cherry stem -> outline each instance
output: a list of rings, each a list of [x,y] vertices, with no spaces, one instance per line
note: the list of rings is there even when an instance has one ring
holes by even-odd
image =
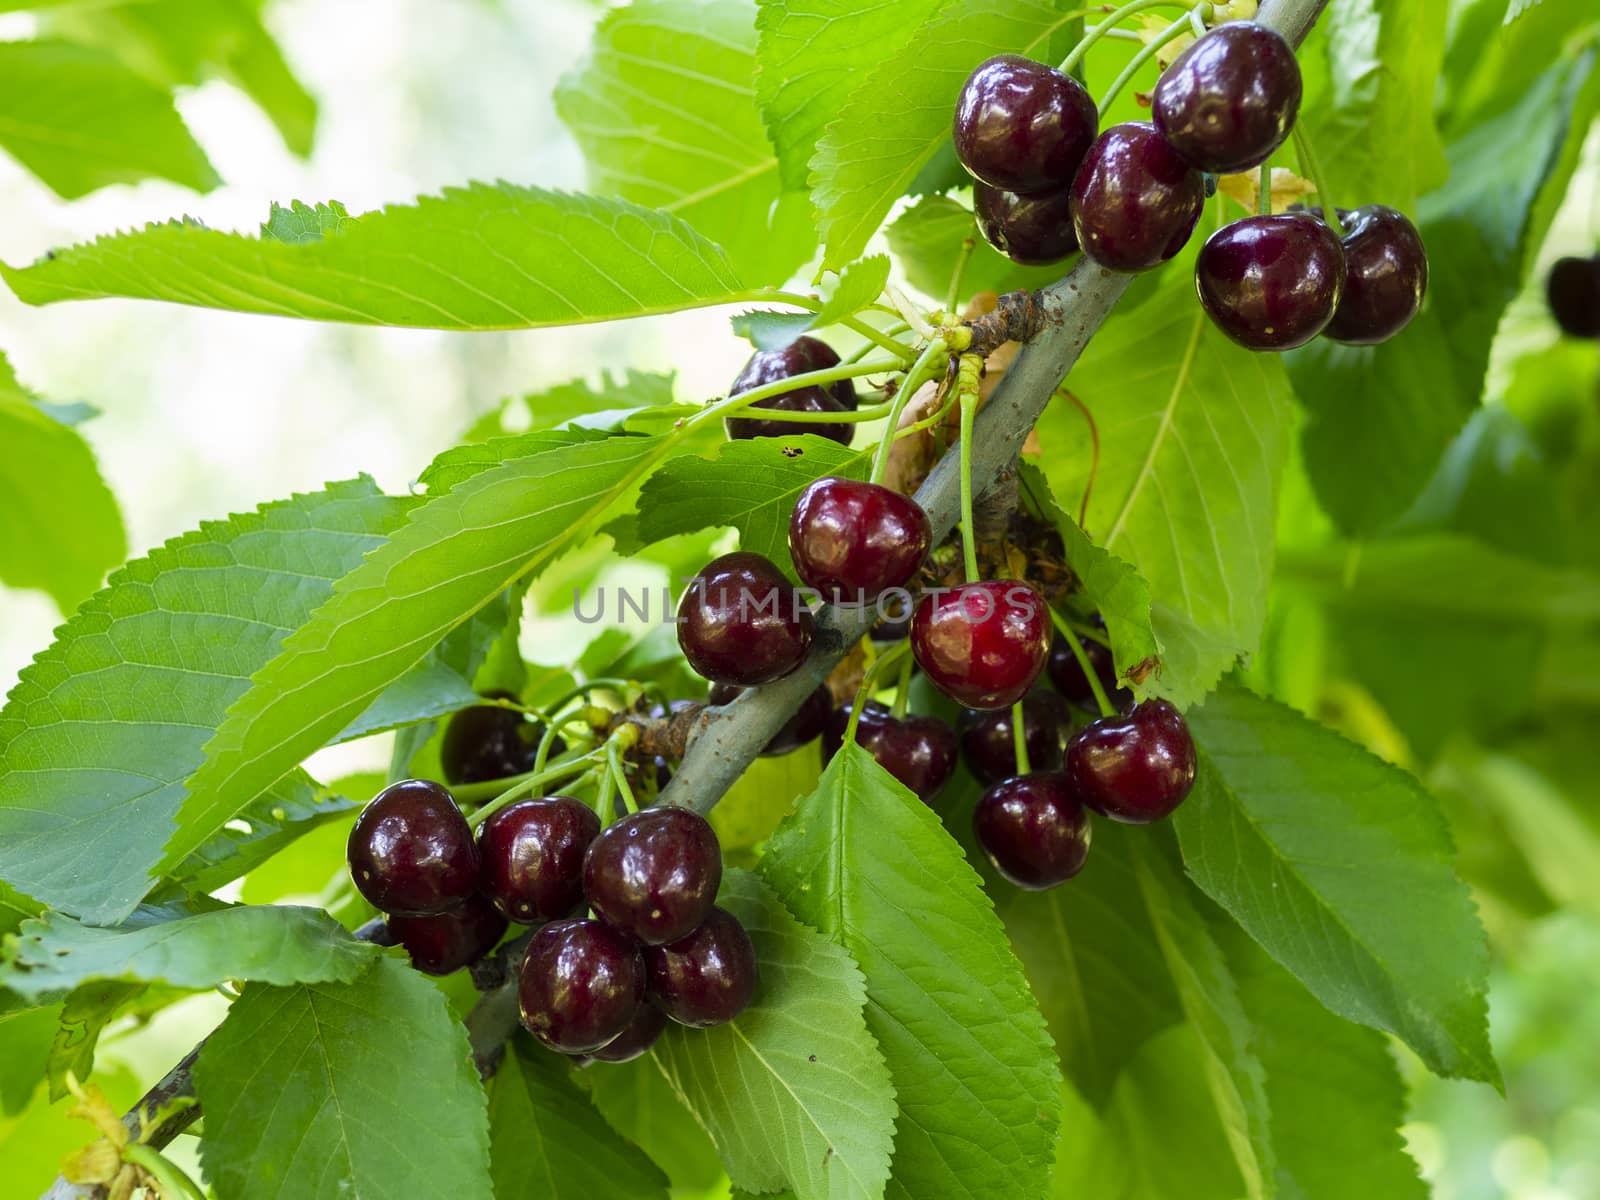
[[[1257,211],[1258,215],[1272,215],[1273,209],[1270,159],[1260,164],[1258,180],[1258,196]]]
[[[910,325],[902,320],[886,329],[877,331],[890,338],[896,339],[902,334],[910,331]],[[874,349],[873,343],[869,342],[860,347],[843,361],[852,364],[858,362]],[[902,344],[896,341],[897,346]]]
[[[606,748],[606,762],[611,778],[615,785],[615,803],[618,810],[616,814],[618,818],[632,812],[637,806],[632,789],[628,781],[622,764],[620,747],[616,741],[607,739]]]
[[[541,771],[484,784],[466,785],[452,789],[456,799],[470,803],[480,789],[493,788],[501,789],[467,817],[468,826],[476,828],[495,812],[547,782],[571,777],[592,769],[598,762],[603,761],[604,749],[591,751],[572,759],[551,766]]]
[[[976,242],[974,238],[969,236],[964,239],[955,262],[944,308],[950,312],[954,312],[961,297],[961,290],[966,269],[975,249]]]
[[[1326,186],[1326,182],[1308,137],[1297,122],[1293,128],[1292,133],[1302,172],[1310,177],[1323,210],[1323,219],[1341,240],[1346,234],[1332,197]]]
[[[904,369],[903,360],[877,360],[845,364],[790,376],[711,403],[687,419],[681,428],[695,428],[712,420],[729,415],[755,403],[807,387],[825,384],[872,374],[891,373]],[[877,420],[889,407],[885,405],[853,412],[820,413],[784,412],[784,422],[843,423]]]
[[[1018,776],[1031,773],[1031,765],[1026,745],[1023,702],[1020,698],[1012,706],[1011,712],[1016,763]]]
[[[1093,666],[1090,662],[1076,631],[1061,613],[1052,608],[1050,612],[1053,621],[1072,651],[1091,689],[1102,717],[1112,716],[1115,712]]]
[[[909,702],[909,691],[914,663],[911,655],[907,655],[901,659],[896,695],[892,709],[892,715],[897,719],[905,716]]]
[[[1192,17],[1203,9],[1210,10],[1211,4],[1198,5],[1183,17],[1169,26],[1144,46],[1128,63],[1120,74],[1116,77],[1099,103],[1099,112],[1105,113],[1122,89],[1146,62],[1153,58],[1161,48],[1189,30]]]
[[[862,712],[867,701],[877,689],[876,681],[890,666],[898,663],[904,658],[908,658],[910,649],[909,641],[903,641],[877,657],[866,669],[853,702],[843,739],[845,743],[853,742]]]
[[[1142,37],[1135,31],[1112,28],[1101,32],[1099,26],[1090,26],[1087,31],[1096,33],[1103,37],[1124,41],[1142,42]]]
[[[915,355],[914,350],[891,335],[855,317],[848,317],[840,320],[838,324],[843,327],[849,329],[889,352],[896,354],[905,362],[911,362]]]
[[[1188,5],[1174,0],[1132,0],[1111,11],[1100,24],[1086,30],[1085,34],[1062,62],[1059,69],[1066,74],[1071,74],[1094,44],[1107,35],[1122,21],[1133,14],[1153,8],[1188,8]],[[1104,113],[1104,104],[1100,110]]]
[[[139,1167],[154,1179],[161,1196],[168,1200],[205,1200],[205,1195],[188,1175],[154,1148],[140,1142],[131,1142],[121,1148],[121,1155],[124,1161]]]
[[[973,515],[973,493],[971,456],[973,425],[978,397],[976,388],[960,387],[959,402],[960,406],[959,485],[963,559],[966,581],[970,583],[978,582],[980,577],[977,556],[977,546]]]
[[[895,439],[895,431],[904,410],[919,387],[928,379],[937,378],[936,362],[941,368],[948,350],[945,340],[936,337],[930,341],[906,374],[889,408],[887,426],[878,448],[869,481],[880,485],[887,474],[891,449]],[[793,414],[784,414],[786,419]]]

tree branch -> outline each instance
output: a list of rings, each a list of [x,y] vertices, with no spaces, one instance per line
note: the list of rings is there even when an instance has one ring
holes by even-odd
[[[1082,260],[1065,278],[973,326],[975,341],[987,350],[1010,338],[1028,339],[975,421],[971,470],[977,492],[987,491],[1016,458],[1022,444],[1053,394],[1133,279]],[[723,708],[706,708],[693,719],[700,723],[661,801],[709,812],[799,706],[873,623],[872,611],[827,608],[819,618],[811,654],[800,669],[780,681],[745,693]],[[485,992],[466,1020],[476,1065],[485,1077],[492,1073],[518,1023],[516,982],[507,960],[499,964],[503,980]],[[947,536],[959,519],[959,459],[952,450],[934,468],[914,497],[928,514],[937,543]],[[1303,40],[1328,0],[1263,0],[1255,21],[1277,30],[1294,46]],[[124,1123],[137,1137],[142,1110],[194,1094],[191,1070],[204,1042],[194,1048],[124,1117]],[[199,1116],[198,1104],[169,1119],[148,1141],[162,1148]],[[95,1192],[58,1179],[40,1200],[89,1200]],[[527,938],[508,943],[497,958],[521,952]],[[356,933],[375,941],[374,922]]]

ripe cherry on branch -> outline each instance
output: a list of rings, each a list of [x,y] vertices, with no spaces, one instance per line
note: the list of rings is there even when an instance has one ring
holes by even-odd
[[[974,833],[982,849],[999,872],[1012,883],[1030,890],[1053,887],[1076,875],[1086,862],[1091,834],[1089,814],[1066,775],[1051,770],[1007,779],[993,785],[980,797],[973,814]]]
[[[627,934],[596,920],[569,920],[546,924],[533,935],[519,974],[519,1009],[523,1026],[547,1047],[568,1054],[592,1053],[622,1034],[633,1023],[644,996],[644,968],[639,944]]]
[[[1077,239],[1084,252],[1099,265],[1118,271],[1135,272],[1149,269],[1177,255],[1192,234],[1205,202],[1204,181],[1201,172],[1189,165],[1149,123],[1131,122],[1108,127],[1092,145],[1072,185],[1071,201]]]
[[[896,718],[880,703],[868,701],[863,707],[856,731],[856,741],[890,774],[926,803],[931,803],[953,773],[958,759],[958,744],[955,732],[942,721],[932,715],[912,715]],[[824,756],[829,760],[842,746],[851,711],[848,706],[833,712],[824,736]]]
[[[812,640],[813,622],[810,612],[801,605],[793,587],[770,560],[751,552],[734,552],[717,558],[699,572],[683,596],[678,609],[678,641],[690,665],[705,679],[747,687],[770,682],[792,672],[803,660]]]
[[[715,833],[705,819],[690,810],[677,807],[652,807],[627,816],[605,829],[590,845],[584,861],[584,893],[592,908],[604,921],[651,946],[682,938],[699,926],[712,908],[722,876],[721,850]]]
[[[1325,223],[1304,213],[1246,217],[1221,228],[1206,241],[1196,261],[1195,278],[1201,304],[1214,323],[1233,341],[1252,350],[1283,351],[1308,343],[1332,321],[1344,286],[1345,262],[1339,239]]]
[[[451,910],[475,894],[478,884],[478,857],[471,830],[450,792],[437,782],[414,779],[393,783],[367,804],[358,817],[346,842],[351,877],[360,893],[381,912],[401,916],[434,916]]]
[[[1077,80],[1045,64],[1011,53],[988,58],[971,73],[958,96],[953,122],[953,137],[957,156],[968,172],[990,187],[1020,194],[1063,191],[1070,183],[1095,134],[1099,116],[1093,100]]]
[[[1080,249],[1071,215],[1070,191],[1067,186],[1051,191],[1027,195],[990,187],[980,182],[974,185],[974,212],[980,232],[995,249],[1020,265],[1046,265],[1063,260]]]
[[[803,336],[782,349],[756,351],[729,388],[732,397],[768,384],[837,364],[840,358],[824,342]],[[725,421],[726,435],[732,439],[791,436],[810,432],[848,446],[853,439],[854,425],[847,422],[834,423],[786,422],[779,417],[744,416],[728,417]],[[746,412],[756,409],[781,412],[829,413],[855,409],[854,387],[847,381],[826,386],[808,385],[755,402]]]
[[[1296,119],[1302,95],[1301,71],[1291,46],[1276,32],[1256,23],[1232,22],[1217,27],[1185,49],[1159,79],[1151,99],[1155,130],[1191,165],[1214,174],[1238,173],[1261,165],[1283,143]]]
[[[589,806],[567,796],[517,802],[494,812],[483,822],[478,835],[483,890],[508,919],[525,924],[571,916],[583,902],[582,876],[585,852],[601,830],[601,820]]]
[[[715,906],[696,929],[674,942],[645,948],[646,992],[651,1002],[677,1023],[694,1027],[708,1027],[732,1021],[752,1001],[759,976],[755,952],[747,931],[731,913]]]
[[[1051,623],[1044,598],[1029,584],[1015,579],[968,583],[923,596],[914,613],[910,640],[916,660],[934,685],[968,709],[995,709],[1007,707],[1027,693],[1045,666],[1051,642]]]
[[[1078,658],[1063,636],[1058,633],[1053,640],[1047,666],[1050,680],[1056,691],[1078,706],[1093,709],[1096,704],[1095,694]],[[1112,652],[1102,642],[1080,635],[1079,642],[1102,688],[1115,705],[1128,694],[1118,688]],[[1094,624],[1103,630],[1104,622],[1096,618]]]
[[[1011,708],[983,711],[968,710],[962,714],[959,727],[962,759],[969,770],[981,784],[988,785],[1017,774],[1014,731]],[[1061,698],[1050,691],[1035,690],[1022,699],[1024,737],[1029,763],[1034,770],[1050,770],[1060,766],[1071,722],[1070,712]]]
[[[909,497],[877,484],[826,476],[808,485],[798,498],[789,523],[788,541],[795,568],[802,581],[832,603],[865,604],[877,598],[884,590],[904,586],[920,567],[933,539],[926,513]]]
[[[1064,774],[1077,796],[1094,811],[1124,823],[1147,824],[1169,815],[1187,797],[1196,775],[1196,752],[1186,722],[1176,708],[1161,699],[1143,702],[1126,714],[1100,718],[1079,731],[1068,744]]]
[[[440,759],[445,781],[452,784],[482,782],[522,774],[532,769],[543,726],[526,719],[520,711],[493,705],[475,705],[457,712],[447,724],[440,747]],[[507,691],[487,693],[485,698],[513,701],[517,698]],[[566,744],[558,737],[552,740],[550,756],[560,755]]]
[[[438,976],[448,975],[472,964],[493,950],[507,930],[508,920],[489,899],[473,895],[455,909],[433,916],[390,916],[386,918],[387,928],[396,941],[407,950],[414,967],[427,974]]]
[[[1584,258],[1564,256],[1552,266],[1546,284],[1547,301],[1552,315],[1563,332],[1572,337],[1585,338],[1600,338],[1600,256]]]
[[[1343,241],[1345,279],[1341,297],[1324,335],[1333,340],[1356,345],[1374,344],[1389,339],[1406,326],[1419,310],[1427,287],[1428,267],[1424,245],[1416,228],[1402,213],[1383,205],[1370,205],[1339,215],[1346,231]]]

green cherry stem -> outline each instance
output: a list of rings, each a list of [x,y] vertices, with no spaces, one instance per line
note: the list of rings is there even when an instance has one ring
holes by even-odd
[[[1339,238],[1343,239],[1345,232],[1332,197],[1326,186],[1326,181],[1309,139],[1297,122],[1292,133],[1302,172],[1310,177],[1323,210],[1323,219]]]
[[[711,403],[684,422],[684,428],[697,427],[715,419],[730,415],[755,403],[806,387],[869,375],[896,372],[904,368],[902,360],[877,359],[836,366],[790,376]],[[847,412],[814,414],[787,412],[783,414],[783,421],[798,421],[809,417],[825,424],[878,419],[882,414],[875,409],[864,409],[855,413]]]
[[[898,356],[904,364],[911,362],[915,356],[915,350],[888,333],[880,330],[866,322],[855,317],[848,317],[840,320],[837,324],[854,332],[883,349]]]
[[[973,518],[973,497],[971,455],[973,425],[978,396],[976,388],[961,387],[959,401],[960,407],[959,484],[963,558],[966,582],[978,582],[980,578]]]
[[[975,249],[976,239],[968,235],[963,241],[952,271],[952,276],[946,298],[945,309],[951,312],[955,311],[959,302],[966,269]]]
[[[1115,712],[1093,666],[1090,662],[1087,655],[1075,630],[1061,613],[1051,608],[1051,616],[1063,638],[1071,649],[1091,689],[1102,717],[1112,716]]]
[[[887,473],[890,454],[901,415],[918,388],[929,379],[936,378],[943,367],[948,348],[943,338],[934,338],[927,345],[905,376],[889,408],[887,426],[878,448],[869,481],[880,485]],[[793,414],[784,414],[786,419]]]
[[[1128,83],[1144,64],[1154,57],[1162,47],[1189,31],[1191,16],[1187,13],[1183,17],[1171,24],[1136,53],[1112,83],[1099,103],[1099,112],[1105,113],[1124,86]],[[1212,5],[1206,4],[1197,6],[1191,11],[1198,12],[1202,9],[1209,10]]]
[[[892,714],[896,719],[904,717],[908,708],[910,685],[914,663],[911,655],[905,655],[900,663],[896,694],[892,709]]]
[[[1018,776],[1031,773],[1031,765],[1026,745],[1023,701],[1019,699],[1012,706],[1011,713],[1015,756]]]
[[[550,766],[541,771],[505,780],[498,780],[483,784],[464,785],[451,789],[458,800],[470,803],[479,795],[486,793],[489,798],[467,817],[469,827],[476,828],[492,814],[512,802],[532,792],[542,784],[568,778],[590,770],[604,761],[604,749],[598,749]]]
[[[123,1147],[121,1152],[124,1161],[142,1168],[155,1182],[164,1200],[205,1200],[204,1194],[188,1175],[152,1147],[139,1142],[132,1142]]]
[[[1273,211],[1271,184],[1271,169],[1270,159],[1261,164],[1259,169],[1258,186],[1258,200],[1257,211],[1258,215],[1270,215]]]
[[[843,739],[845,743],[853,742],[861,714],[866,702],[877,688],[877,681],[891,666],[895,666],[903,659],[909,659],[910,649],[909,639],[898,643],[891,649],[878,656],[865,671],[853,702]]]
[[[1086,31],[1084,36],[1062,62],[1059,69],[1064,73],[1071,74],[1094,44],[1107,35],[1124,19],[1139,12],[1154,8],[1188,8],[1189,5],[1171,0],[1131,0],[1109,13],[1101,23]],[[1103,104],[1100,111],[1105,112]]]

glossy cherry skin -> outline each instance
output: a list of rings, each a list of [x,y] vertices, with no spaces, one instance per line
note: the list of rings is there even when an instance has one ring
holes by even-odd
[[[491,902],[479,895],[468,899],[458,908],[436,916],[414,917],[390,916],[386,918],[387,928],[397,943],[406,949],[415,968],[427,974],[438,976],[448,975],[479,960],[496,947],[508,926],[506,918]]]
[[[1259,166],[1285,141],[1296,118],[1302,97],[1301,73],[1294,52],[1281,35],[1263,25],[1246,22],[1222,24],[1184,50],[1160,78],[1151,98],[1155,128],[1191,166],[1216,174],[1238,173]]]
[[[911,644],[917,663],[940,690],[969,709],[1006,708],[1027,693],[1043,669],[1050,647],[1052,626],[1045,601],[1031,585],[1018,580],[996,580],[962,585],[926,594],[919,602],[913,617]]]
[[[1600,338],[1600,258],[1562,257],[1551,267],[1546,286],[1548,304],[1552,315],[1563,332],[1569,336],[1579,338]]]
[[[729,395],[737,395],[790,377],[837,364],[839,360],[829,347],[812,338],[802,338],[781,349],[756,352],[730,386]],[[811,433],[848,445],[853,437],[854,425],[846,422],[830,423],[786,422],[779,418],[745,416],[726,418],[725,429],[728,437],[735,440],[757,437],[777,437]],[[853,406],[841,402],[841,394],[832,386],[804,386],[755,403],[751,408],[779,412],[839,412]],[[850,398],[855,399],[852,386]]]
[[[1340,241],[1325,223],[1301,212],[1247,217],[1228,224],[1211,236],[1200,251],[1195,268],[1196,287],[1202,306],[1217,327],[1235,342],[1253,351],[1281,351],[1304,345],[1324,329],[1332,319],[1344,286],[1345,263]]]
[[[905,585],[921,565],[932,542],[932,531],[927,515],[915,501],[887,487],[825,475],[807,486],[798,499],[789,523],[788,540],[794,567],[802,581],[832,603],[864,604],[876,599],[880,592]]]
[[[1196,770],[1196,751],[1185,721],[1177,709],[1163,700],[1142,702],[1126,714],[1097,719],[1073,736],[1067,748],[1065,773],[1075,792],[1090,808],[1122,823],[1145,824],[1164,818],[1179,806],[1192,788]]]
[[[1077,706],[1093,709],[1097,707],[1094,692],[1075,654],[1063,636],[1058,633],[1053,640],[1047,667],[1051,683],[1060,694]],[[1118,688],[1112,653],[1108,647],[1091,638],[1079,636],[1079,643],[1109,699],[1115,705],[1129,693]],[[1095,622],[1103,630],[1103,624],[1097,618]]]
[[[1356,345],[1375,344],[1395,335],[1408,324],[1420,308],[1427,287],[1428,265],[1422,238],[1410,220],[1398,211],[1383,205],[1370,205],[1339,214],[1346,233],[1343,240],[1346,282],[1333,318],[1323,333],[1332,340]]]
[[[381,912],[404,916],[432,916],[454,909],[476,892],[479,862],[470,827],[448,790],[436,782],[413,779],[391,784],[363,808],[347,840],[347,855],[352,878],[359,892]]]
[[[1079,82],[1050,66],[1016,55],[1003,53],[979,64],[964,84],[956,104],[952,132],[957,156],[967,171],[983,184],[1017,193],[1031,193],[1066,188],[1095,135],[1099,116],[1093,100]]]
[[[985,786],[1016,775],[1015,744],[1011,708],[986,711],[965,711],[959,723],[962,760],[976,779]],[[1070,714],[1061,698],[1048,691],[1034,691],[1023,698],[1023,729],[1030,767],[1035,771],[1052,770],[1060,766],[1070,726]]]
[[[958,759],[958,742],[955,732],[944,722],[930,715],[910,715],[895,719],[884,705],[869,700],[863,711],[856,732],[856,741],[890,774],[926,803],[931,803],[953,773]],[[850,713],[850,707],[842,707],[833,712],[824,735],[824,756],[827,761],[841,748]]]
[[[1076,875],[1086,860],[1091,838],[1090,815],[1063,773],[1051,771],[1010,778],[993,785],[980,797],[973,814],[974,830],[979,844],[998,871],[1009,881],[1028,890],[1050,888]]]
[[[517,711],[490,705],[476,705],[457,712],[446,725],[440,748],[441,765],[446,782],[453,784],[481,782],[521,774],[531,770],[543,728]],[[517,699],[512,693],[496,692],[486,695],[487,699]],[[562,753],[566,744],[558,737],[552,743],[552,755]]]
[[[591,1052],[585,1057],[604,1062],[615,1063],[628,1062],[645,1054],[667,1027],[667,1015],[651,1003],[643,1003],[638,1006],[636,1014],[622,1033],[602,1047]]]
[[[730,912],[715,906],[701,925],[684,937],[665,945],[647,947],[644,952],[647,998],[673,1020],[686,1026],[707,1027],[729,1022],[748,1006],[756,990],[758,971],[754,947],[745,929]]]
[[[589,806],[566,796],[516,802],[489,815],[478,832],[481,889],[506,917],[523,925],[571,916],[583,902],[582,878],[584,857],[589,845],[601,831],[601,820]]]
[[[778,757],[792,752],[817,739],[823,732],[833,708],[831,694],[825,685],[819,685],[769,741],[760,754],[765,757]],[[716,683],[710,690],[708,702],[718,706],[728,704],[746,689]]]
[[[584,893],[595,912],[607,922],[650,946],[680,939],[698,926],[713,906],[722,875],[722,861],[718,839],[708,822],[690,809],[670,806],[646,808],[607,827],[590,845],[584,864]]]
[[[1061,261],[1078,250],[1078,243],[1071,213],[1069,189],[1065,186],[1053,191],[1027,195],[996,189],[978,182],[974,188],[974,211],[979,231],[993,247],[1013,261],[1023,265],[1046,265]]]
[[[811,643],[814,621],[789,582],[768,559],[750,552],[734,552],[717,558],[700,571],[683,596],[678,609],[678,641],[692,669],[713,682],[753,687],[789,675],[804,659]]]
[[[806,335],[797,338],[781,351],[785,355],[789,376],[827,369],[840,365],[841,359],[831,346],[819,339]],[[835,381],[826,387],[829,394],[847,411],[857,411],[858,399],[853,381],[849,379]]]
[[[1191,236],[1205,202],[1203,174],[1186,163],[1148,123],[1136,122],[1111,126],[1095,141],[1073,183],[1071,201],[1077,239],[1084,252],[1099,265],[1121,272],[1137,272],[1154,267],[1176,255]]]
[[[644,967],[639,944],[626,934],[596,920],[569,920],[547,924],[533,934],[519,975],[519,1005],[522,1024],[546,1047],[568,1054],[587,1054],[601,1048],[626,1031],[644,1000]]]

